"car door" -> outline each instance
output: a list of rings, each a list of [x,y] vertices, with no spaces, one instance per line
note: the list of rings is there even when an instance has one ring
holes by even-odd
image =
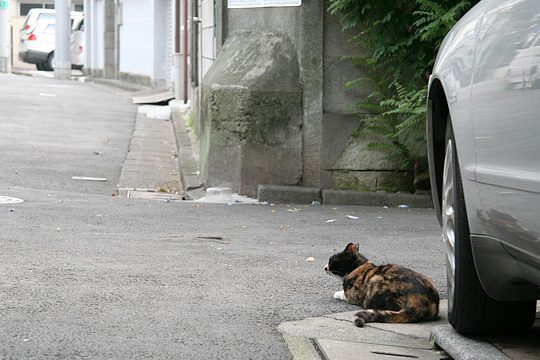
[[[41,36],[39,39],[39,51],[46,53],[51,53],[55,48],[55,22],[50,22],[48,23],[44,23],[41,31]]]
[[[490,9],[485,15],[479,34],[472,88],[472,110],[473,128],[477,165],[475,170],[481,206],[475,215],[484,225],[486,234],[501,239],[506,249],[524,262],[540,267],[540,221],[538,221],[540,209],[540,79],[537,74],[540,67],[540,0],[490,0]]]

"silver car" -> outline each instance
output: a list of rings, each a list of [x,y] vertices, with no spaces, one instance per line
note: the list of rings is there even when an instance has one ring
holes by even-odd
[[[445,38],[437,57],[429,84],[428,117],[428,152],[433,199],[442,228],[446,252],[449,314],[449,321],[459,333],[514,333],[529,329],[534,321],[537,299],[540,299],[540,77],[540,0],[483,0],[461,19]]]

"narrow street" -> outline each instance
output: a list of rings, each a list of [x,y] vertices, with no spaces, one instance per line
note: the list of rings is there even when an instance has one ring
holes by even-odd
[[[13,359],[84,358],[103,359],[152,358],[198,359],[287,359],[292,357],[277,327],[282,322],[356,309],[332,297],[341,285],[322,271],[329,256],[351,242],[358,241],[364,254],[375,263],[397,262],[433,277],[442,297],[446,299],[446,283],[440,230],[433,210],[398,208],[338,206],[237,205],[233,206],[131,199],[115,195],[135,124],[137,108],[133,106],[128,92],[80,82],[0,74],[0,195],[21,198],[24,203],[0,205],[0,358]],[[83,181],[71,177],[97,177],[108,181]],[[345,215],[356,215],[359,220],[349,219]]]

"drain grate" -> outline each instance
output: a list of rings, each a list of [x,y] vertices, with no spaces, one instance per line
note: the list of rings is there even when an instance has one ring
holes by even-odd
[[[0,196],[0,204],[16,204],[24,202],[24,200],[19,198],[7,196]]]

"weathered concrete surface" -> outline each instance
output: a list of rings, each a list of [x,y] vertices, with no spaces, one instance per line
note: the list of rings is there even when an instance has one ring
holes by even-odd
[[[324,94],[323,98],[324,114],[332,114],[333,116],[362,112],[354,106],[371,93],[370,82],[367,78],[367,73],[357,66],[354,66],[353,61],[344,59],[344,57],[358,56],[362,56],[362,51],[357,42],[350,41],[349,39],[356,35],[354,29],[343,30],[343,17],[339,14],[334,14],[324,11],[323,40],[323,88]],[[347,83],[361,78],[365,80],[359,81],[355,87],[346,87]]]
[[[404,191],[413,191],[412,182],[413,184],[413,176],[412,172],[400,171],[377,171],[363,170],[359,171],[349,170],[335,170],[333,173],[333,188],[341,190],[374,191],[387,191],[391,192]]]
[[[353,322],[355,311],[351,311],[332,314],[295,321],[282,322],[278,327],[285,339],[294,359],[302,359],[317,360],[321,358],[315,354],[324,354],[324,358],[331,360],[378,359],[387,359],[390,354],[396,358],[405,357],[415,357],[423,359],[441,359],[441,353],[433,350],[430,335],[432,329],[441,324],[446,324],[447,300],[442,300],[440,304],[439,319],[435,321],[421,323],[407,324],[368,323],[364,328],[355,327]],[[302,339],[310,339],[311,341],[302,341]],[[312,348],[311,354],[306,350]]]
[[[325,114],[323,118],[323,123],[322,132],[323,130],[322,146],[324,150],[321,154],[321,159],[323,170],[321,174],[321,187],[326,188],[332,188],[332,170],[337,160],[338,160],[345,149],[349,138],[353,131],[357,130],[360,124],[360,120],[358,116],[353,114],[346,115],[342,114]]]
[[[170,120],[152,119],[141,113],[138,113],[132,139],[129,147],[129,151],[123,166],[118,186],[121,196],[133,190],[141,190],[165,192],[171,194],[178,194],[182,192],[182,186],[180,182],[179,169],[177,158],[176,142]]]
[[[435,342],[456,360],[466,360],[473,359],[475,360],[490,359],[532,360],[540,358],[540,301],[537,301],[537,307],[536,320],[531,330],[523,334],[481,337],[466,337],[459,334],[449,325],[443,325],[435,327],[432,332],[432,337]]]
[[[300,31],[301,35],[300,60],[302,73],[303,93],[303,127],[302,132],[303,140],[303,175],[302,184],[305,186],[320,187],[322,167],[321,159],[322,149],[322,142],[323,96],[323,80],[324,76],[323,69],[323,23],[325,8],[323,0],[311,0],[302,2],[301,11]]]
[[[486,341],[470,338],[457,334],[453,328],[449,324],[437,326],[433,332],[433,337],[435,342],[449,353],[454,359],[467,360],[508,360],[509,358]]]
[[[375,206],[382,206],[395,207],[401,205],[407,205],[412,208],[433,208],[432,196],[428,193],[424,194],[409,194],[397,193],[375,192],[364,192],[360,191],[323,189],[322,192],[323,203],[326,205],[352,205]]]
[[[262,202],[265,201],[273,203],[309,204],[316,202],[322,203],[321,193],[321,189],[317,188],[294,186],[259,185],[258,190],[258,200]]]
[[[205,77],[202,84],[203,106],[201,129],[201,175],[206,186],[227,186],[240,193],[252,196],[256,196],[258,184],[294,185],[300,181],[302,174],[302,97],[296,49],[286,35],[273,32],[237,32],[224,45],[214,64]]]
[[[333,188],[343,190],[376,191],[380,190],[392,192],[403,191],[413,191],[413,184],[414,172],[408,169],[401,169],[401,161],[393,161],[386,159],[388,154],[383,151],[368,149],[368,144],[376,140],[369,137],[350,137],[343,152],[332,168],[332,176]]]
[[[171,108],[171,119],[174,130],[178,152],[178,161],[181,184],[183,186],[184,198],[190,200],[197,198],[201,193],[201,189],[203,185],[199,175],[199,143],[193,128],[189,127],[189,106],[182,104],[177,100],[173,100],[168,103]]]

